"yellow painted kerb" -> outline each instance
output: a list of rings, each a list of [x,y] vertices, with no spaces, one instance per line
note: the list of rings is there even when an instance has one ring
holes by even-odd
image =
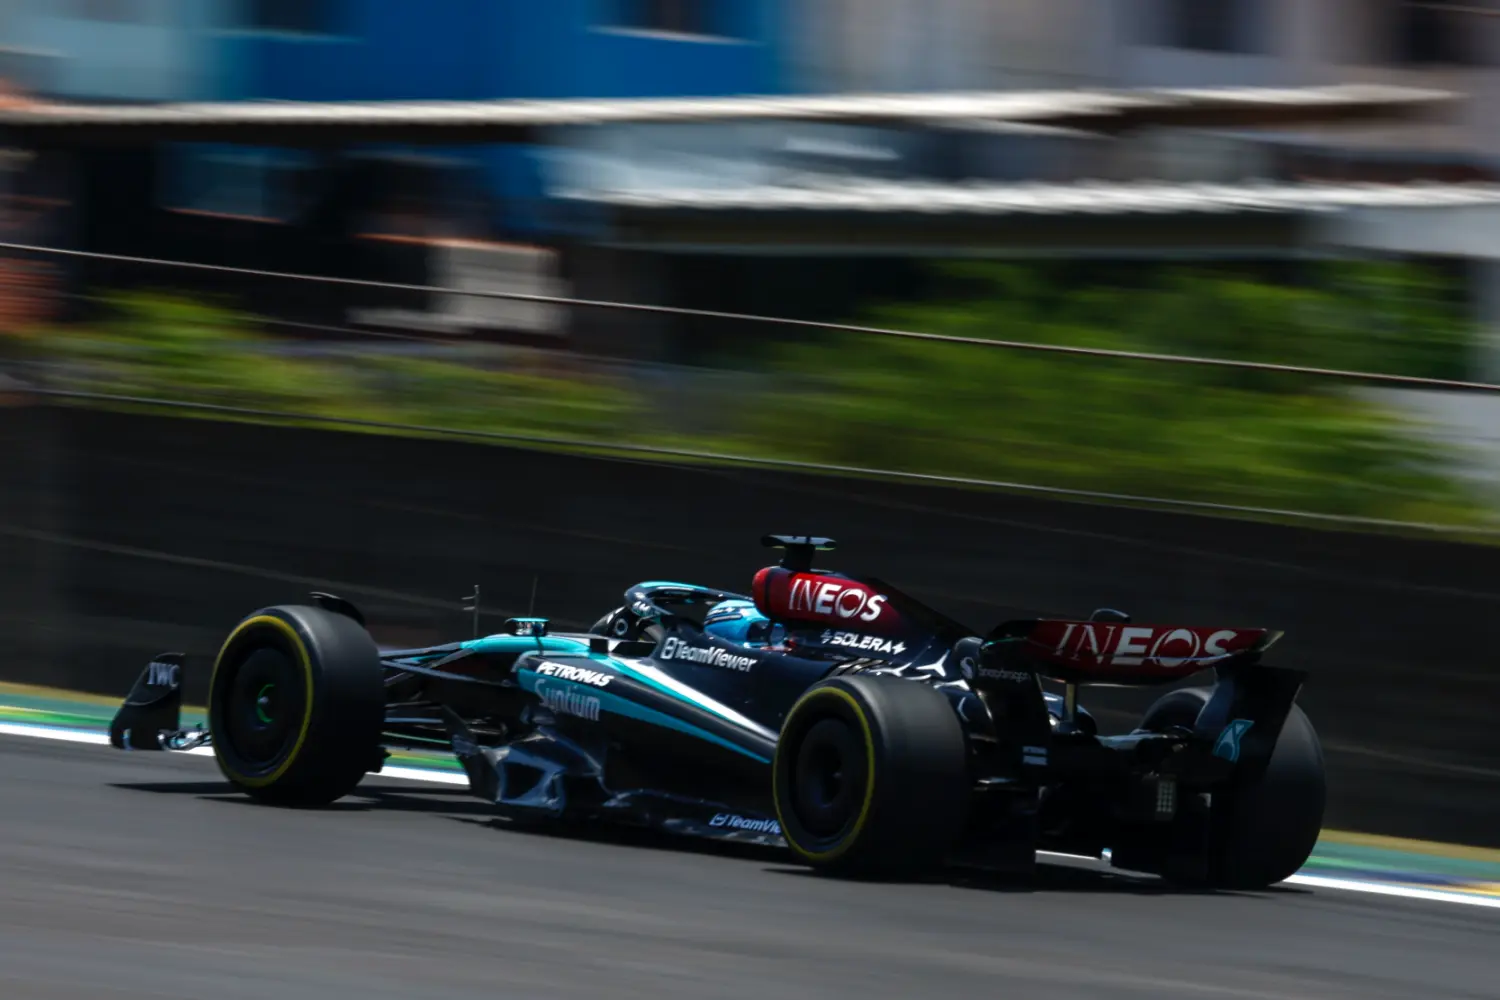
[[[1405,853],[1422,854],[1445,858],[1500,864],[1500,849],[1417,840],[1356,832],[1324,829],[1321,833],[1319,841],[1331,844],[1371,848]]]
[[[248,787],[265,787],[279,780],[295,762],[305,742],[309,732],[313,705],[313,682],[310,655],[300,636],[292,625],[281,618],[269,615],[260,615],[244,620],[226,639],[216,659],[210,682],[209,703],[213,704],[213,686],[216,682],[224,654],[237,637],[248,629],[258,625],[269,625],[280,631],[289,638],[295,650],[304,675],[306,689],[303,719],[297,739],[291,751],[281,765],[270,774],[254,778],[234,774],[235,780]],[[222,756],[218,756],[221,765],[232,770]]]

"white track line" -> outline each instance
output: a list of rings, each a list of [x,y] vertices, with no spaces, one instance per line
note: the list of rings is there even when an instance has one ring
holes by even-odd
[[[1384,883],[1298,874],[1290,877],[1282,883],[1423,901],[1466,905],[1500,910],[1500,898],[1474,895]],[[12,723],[0,723],[0,736],[14,736],[84,744],[109,746],[108,734],[91,731]],[[378,776],[425,783],[466,786],[468,782],[466,775],[418,768],[396,767],[383,769]],[[180,752],[195,756],[212,756],[212,750],[206,746]],[[1040,856],[1075,858],[1079,856],[1039,851]]]
[[[377,777],[397,779],[448,785],[469,786],[469,781],[466,774],[417,768],[387,767],[378,773]]]
[[[1500,910],[1500,898],[1420,888],[1394,884],[1351,880],[1309,875],[1297,874],[1285,879],[1285,884],[1342,890],[1414,900],[1460,904]]]
[[[1436,902],[1453,903],[1500,909],[1500,897],[1490,897],[1457,892],[1418,888],[1404,885],[1320,876],[1298,874],[1290,877],[1280,884],[1301,885]],[[1037,851],[1038,856],[1098,862],[1102,859],[1086,856],[1046,851]]]
[[[84,743],[109,746],[108,734],[102,733],[26,724],[0,723],[0,735],[5,735],[79,743]]]

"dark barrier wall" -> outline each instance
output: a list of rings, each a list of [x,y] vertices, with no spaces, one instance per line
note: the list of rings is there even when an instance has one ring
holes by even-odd
[[[0,410],[0,538],[4,679],[122,694],[152,653],[180,648],[201,668],[188,694],[202,698],[203,672],[226,631],[244,614],[268,603],[303,600],[310,589],[331,589],[362,604],[380,641],[413,644],[468,637],[472,625],[461,600],[478,582],[489,628],[505,614],[526,613],[535,586],[536,612],[581,628],[618,603],[627,584],[646,578],[682,578],[741,590],[773,555],[756,544],[764,531],[821,533],[842,543],[830,566],[877,573],[981,629],[1010,616],[1086,614],[1100,605],[1124,608],[1141,620],[1285,628],[1275,661],[1313,671],[1301,700],[1323,735],[1332,781],[1331,827],[1500,846],[1500,745],[1492,721],[1500,696],[1495,638],[1500,628],[1500,549],[1129,510],[988,493],[559,455],[470,444],[45,408]],[[1157,691],[1086,692],[1086,703],[1105,705],[1104,724],[1123,730]]]

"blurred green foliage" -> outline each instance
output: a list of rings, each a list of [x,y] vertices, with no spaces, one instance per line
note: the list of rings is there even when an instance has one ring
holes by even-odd
[[[760,405],[743,428],[744,447],[803,459],[1133,494],[1391,519],[1472,523],[1488,511],[1451,477],[1450,456],[1412,435],[1402,415],[1361,400],[1350,382],[1287,374],[1038,353],[832,333],[780,349],[771,364],[787,378],[773,405]],[[1319,265],[1297,285],[1256,280],[1237,270],[1160,267],[1130,269],[1133,285],[1052,280],[1056,267],[965,262],[941,269],[954,290],[941,301],[884,306],[859,321],[872,325],[972,337],[1465,379],[1474,334],[1458,303],[1458,290],[1438,273],[1396,263]]]
[[[171,297],[135,294],[111,299],[116,318],[88,328],[52,330],[39,339],[64,385],[99,391],[425,426],[641,443],[1120,493],[1403,520],[1472,524],[1487,519],[1491,510],[1451,476],[1451,456],[1416,436],[1403,416],[1359,396],[1351,383],[1297,375],[1003,350],[854,334],[814,333],[755,354],[758,390],[714,395],[714,431],[700,431],[706,422],[664,417],[658,392],[597,375],[375,353],[335,358],[289,355],[234,311]],[[1082,279],[1066,266],[963,263],[937,269],[945,288],[922,303],[882,305],[858,322],[962,336],[1465,379],[1474,336],[1455,286],[1436,271],[1395,264],[1310,265],[1297,283],[1265,280],[1242,268],[1137,267]]]
[[[521,370],[491,368],[478,363],[374,353],[326,357],[289,355],[276,350],[284,341],[250,332],[255,320],[229,310],[179,298],[134,294],[109,299],[117,318],[96,328],[52,330],[36,340],[52,360],[63,363],[63,380],[68,387],[137,396],[463,430],[489,430],[616,440],[629,433],[637,407],[634,393],[611,382]]]

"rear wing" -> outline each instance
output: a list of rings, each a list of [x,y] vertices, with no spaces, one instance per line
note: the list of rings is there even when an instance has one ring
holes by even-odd
[[[1004,623],[989,634],[985,645],[996,644],[1043,676],[1067,683],[1117,686],[1163,684],[1179,681],[1210,667],[1257,661],[1262,653],[1283,636],[1283,632],[1266,629],[1169,625],[1140,625],[1114,620],[1083,621],[1039,619]]]

